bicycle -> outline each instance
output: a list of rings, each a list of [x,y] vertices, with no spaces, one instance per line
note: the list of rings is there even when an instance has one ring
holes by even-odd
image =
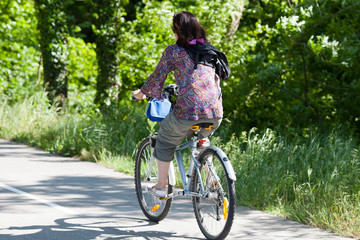
[[[159,198],[147,188],[157,183],[158,178],[157,171],[157,162],[153,155],[153,153],[156,143],[156,132],[147,137],[141,142],[137,152],[135,168],[135,185],[137,197],[141,208],[146,217],[151,221],[157,222],[163,220],[167,215],[171,207],[172,200],[177,197],[183,196],[192,198],[193,206],[197,222],[201,231],[207,239],[224,239],[230,231],[234,219],[235,211],[235,189],[234,184],[236,180],[235,173],[229,159],[221,149],[215,146],[205,146],[207,140],[201,139],[198,134],[202,128],[208,129],[213,127],[211,123],[204,123],[195,125],[190,128],[194,134],[191,140],[180,145],[176,148],[175,157],[180,174],[183,188],[175,190],[175,171],[173,162],[171,162],[168,175],[167,196],[164,198]],[[187,175],[181,152],[189,148],[191,149],[190,162],[187,172]],[[171,96],[176,94],[176,85],[170,85],[164,89],[164,95],[173,103]],[[197,148],[204,148],[200,155]]]

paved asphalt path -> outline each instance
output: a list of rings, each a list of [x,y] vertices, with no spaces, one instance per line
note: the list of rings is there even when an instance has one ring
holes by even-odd
[[[53,155],[34,148],[0,139],[0,240],[16,239],[53,240],[128,239],[177,239],[204,239],[197,225],[192,208],[191,201],[187,199],[175,199],[171,210],[167,218],[158,224],[149,222],[142,213],[136,199],[133,176],[115,172],[98,164]],[[235,221],[227,239],[264,239],[268,240],[297,239],[347,239],[334,234],[243,207],[237,207]]]

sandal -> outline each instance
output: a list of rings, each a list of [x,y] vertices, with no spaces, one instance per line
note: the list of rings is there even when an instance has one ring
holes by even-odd
[[[159,189],[154,186],[150,187],[148,187],[148,190],[147,188],[148,192],[150,192],[154,194],[154,195],[160,198],[164,198],[168,195],[167,194],[166,188],[161,188]]]

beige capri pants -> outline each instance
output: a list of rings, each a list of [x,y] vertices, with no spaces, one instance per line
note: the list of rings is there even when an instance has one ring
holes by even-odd
[[[191,138],[194,132],[190,130],[190,127],[196,124],[203,123],[213,123],[213,129],[209,130],[202,129],[199,134],[199,138],[205,138],[211,135],[221,124],[222,118],[203,119],[195,120],[196,121],[184,120],[178,119],[173,112],[170,112],[161,123],[156,142],[155,148],[154,155],[158,160],[166,162],[173,161],[174,157],[175,148],[180,145],[185,137]]]

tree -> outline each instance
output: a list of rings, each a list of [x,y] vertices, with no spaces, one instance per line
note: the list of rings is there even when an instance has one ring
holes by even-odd
[[[63,106],[68,94],[67,66],[67,59],[69,54],[67,44],[68,31],[64,11],[63,0],[35,0],[35,5],[38,22],[38,28],[40,32],[40,43],[43,60],[44,78],[44,87],[47,92],[51,104],[55,104],[59,107]]]
[[[92,3],[94,10],[96,20],[93,29],[96,36],[96,50],[98,66],[98,71],[95,102],[96,103],[103,107],[108,106],[118,98],[118,94],[121,84],[118,72],[118,59],[117,55],[119,40],[120,42],[119,29],[122,19],[123,11],[120,0],[93,0]]]

